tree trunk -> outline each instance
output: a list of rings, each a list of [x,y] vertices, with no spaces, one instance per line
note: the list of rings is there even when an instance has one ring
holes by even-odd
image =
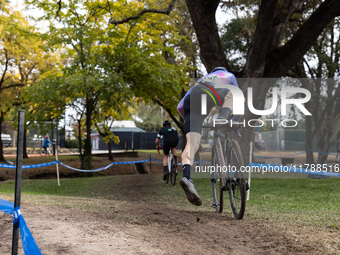
[[[306,127],[305,140],[306,158],[306,163],[309,164],[314,164],[313,147],[313,137],[314,139],[313,132],[313,120],[312,116],[306,116]],[[307,108],[308,110],[308,106],[307,105],[310,103],[306,104]]]
[[[3,119],[3,115],[1,112],[0,119],[0,162],[6,162],[4,158],[3,148],[3,144],[1,136],[2,132],[2,125],[4,118]]]
[[[313,116],[306,115],[306,123],[305,140],[306,160],[307,165],[308,164],[314,164],[313,145],[313,140],[314,136],[313,131]],[[302,88],[304,88],[310,91],[311,91],[311,87],[308,80],[307,81],[307,76],[303,66],[303,61],[300,61],[297,65],[298,76],[305,78],[301,80]],[[309,101],[304,104],[306,108],[309,112],[313,112],[312,105],[312,103],[313,102]]]
[[[82,146],[81,131],[81,120],[78,120],[78,139],[79,149],[80,157],[82,157]]]
[[[88,97],[86,99],[86,137],[84,145],[84,153],[82,159],[82,169],[88,169],[88,170],[92,169],[92,153],[91,134],[91,120],[93,109],[93,99],[92,99]]]
[[[329,153],[331,148],[334,144],[334,142],[332,142],[333,131],[331,126],[328,126],[321,131],[323,132],[319,132],[316,134],[317,138],[318,151],[319,151],[318,157],[317,164],[325,164],[328,157],[328,153]]]
[[[14,130],[11,131],[11,136],[12,140],[11,143],[11,147],[16,147],[16,131]]]
[[[218,29],[215,17],[215,13],[220,1],[218,0],[212,0],[208,1],[204,0],[186,0],[187,4],[190,14],[198,39],[200,47],[200,51],[201,59],[206,68],[209,73],[213,68],[217,66],[224,66],[229,70],[229,66],[227,61],[226,56],[223,50],[221,41],[218,33]]]
[[[306,22],[299,28],[291,39],[281,46],[281,41],[282,32],[287,24],[291,14],[299,7],[301,0],[284,1],[287,6],[282,7],[282,1],[274,0],[269,0],[260,2],[258,21],[257,25],[250,49],[249,49],[244,69],[241,73],[234,73],[237,78],[243,77],[247,78],[282,77],[301,60],[303,56],[310,48],[324,29],[334,18],[340,14],[340,0],[329,0],[323,1]],[[215,18],[216,10],[220,2],[219,0],[186,0],[188,8],[197,36],[200,46],[200,53],[201,59],[209,73],[215,66],[224,66],[230,71],[229,65],[222,47]],[[239,143],[243,154],[245,163],[249,161],[249,142],[253,140],[253,128],[246,127],[241,129],[242,138]],[[273,85],[267,84],[260,84],[254,92],[254,103],[258,105],[255,108],[259,110],[263,109],[268,89]],[[254,115],[247,112],[244,117],[246,121],[253,118]],[[240,88],[245,91],[249,85]]]
[[[112,150],[112,141],[110,138],[108,145],[109,156],[109,160],[113,161],[113,154],[111,148]]]

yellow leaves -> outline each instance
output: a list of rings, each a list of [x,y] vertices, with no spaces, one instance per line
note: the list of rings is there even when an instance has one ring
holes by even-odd
[[[110,138],[114,143],[119,144],[120,142],[120,140],[118,136],[115,136],[112,132],[111,134],[106,136],[107,137],[103,137],[103,140],[105,143],[109,143],[110,142]]]

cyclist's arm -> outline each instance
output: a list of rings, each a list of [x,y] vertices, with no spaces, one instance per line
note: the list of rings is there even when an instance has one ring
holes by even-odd
[[[156,148],[160,147],[159,146],[159,140],[161,139],[157,138],[156,138],[155,142],[156,144]]]
[[[159,142],[162,137],[162,128],[157,135],[155,142],[156,144],[156,148],[160,147],[159,146]]]

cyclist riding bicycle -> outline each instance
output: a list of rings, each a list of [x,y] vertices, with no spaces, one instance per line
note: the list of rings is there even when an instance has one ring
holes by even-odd
[[[218,118],[222,120],[227,120],[231,117],[233,110],[233,96],[228,88],[219,88],[222,86],[215,86],[223,84],[238,86],[235,76],[223,67],[215,67],[212,72],[199,79],[181,100],[177,107],[179,113],[185,122],[184,126],[187,142],[184,150],[182,153],[183,178],[179,182],[186,194],[188,200],[193,204],[198,206],[202,204],[202,200],[197,192],[191,179],[191,168],[193,164],[193,159],[196,152],[198,151],[201,140],[201,134],[203,121],[209,114],[212,108],[217,105],[216,102],[220,102],[222,109],[220,110]],[[230,129],[237,129],[239,126],[237,122],[241,116],[234,116],[233,119],[232,126],[230,126],[231,120],[227,124]],[[202,106],[201,99],[204,94],[206,99],[206,113],[202,112]]]
[[[45,151],[45,155],[49,154],[49,151],[47,149],[49,145],[49,144],[53,144],[53,142],[52,142],[48,139],[48,135],[47,137],[46,135],[43,143],[43,146],[41,147],[43,147]]]
[[[178,133],[176,129],[177,128],[171,127],[171,123],[167,120],[163,122],[163,127],[159,132],[155,141],[157,149],[159,146],[159,142],[162,137],[164,138],[163,147],[164,156],[163,159],[163,168],[164,172],[163,179],[166,184],[168,179],[167,176],[169,174],[168,167],[168,158],[170,149],[172,149],[172,153],[174,157],[176,166],[177,166],[177,157],[176,146],[178,145],[179,141]],[[177,175],[177,170],[176,173]]]

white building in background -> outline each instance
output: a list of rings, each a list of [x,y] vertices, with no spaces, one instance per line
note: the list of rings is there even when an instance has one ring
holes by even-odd
[[[120,121],[114,121],[110,130],[111,131],[116,135],[120,136],[118,132],[146,132],[146,131],[141,129],[136,126],[134,121],[132,120],[122,120]],[[93,131],[91,134],[92,149],[95,150],[99,150],[100,143],[101,137],[97,131]]]
[[[1,139],[3,143],[3,147],[10,147],[12,142],[12,139],[10,134],[1,134]]]

